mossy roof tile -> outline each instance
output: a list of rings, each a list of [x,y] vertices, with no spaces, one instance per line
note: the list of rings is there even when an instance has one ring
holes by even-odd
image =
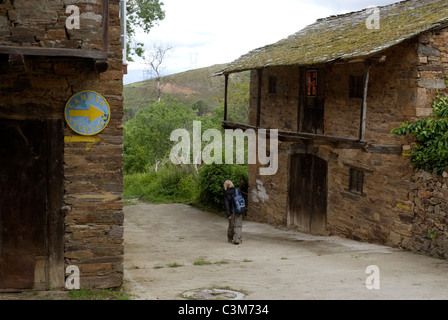
[[[228,65],[217,74],[226,74],[271,66],[306,65],[322,64],[338,60],[348,60],[365,57],[378,53],[429,30],[448,25],[448,0],[407,0],[378,8],[380,20],[379,29],[368,28],[366,23],[373,16],[373,7],[364,10],[320,19],[296,33],[273,44],[253,50]]]

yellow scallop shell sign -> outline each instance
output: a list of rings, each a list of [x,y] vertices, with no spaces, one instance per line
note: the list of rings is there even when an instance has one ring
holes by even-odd
[[[66,104],[65,109],[65,118],[67,123],[72,130],[81,135],[88,136],[92,136],[98,134],[106,128],[110,119],[110,107],[106,99],[100,94],[96,92],[87,90],[77,93],[70,98]]]

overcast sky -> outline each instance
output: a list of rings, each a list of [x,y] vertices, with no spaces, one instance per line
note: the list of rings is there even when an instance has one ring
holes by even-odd
[[[139,33],[135,40],[144,43],[146,48],[151,48],[155,45],[172,47],[165,60],[163,74],[165,75],[223,63],[229,63],[252,50],[278,41],[296,32],[319,19],[332,15],[355,11],[374,6],[380,6],[398,2],[398,0],[251,0],[163,0],[166,14],[165,19],[152,29],[149,34]],[[124,78],[124,84],[146,80],[143,70],[147,67],[140,61],[135,58],[136,62],[128,64],[128,74]]]

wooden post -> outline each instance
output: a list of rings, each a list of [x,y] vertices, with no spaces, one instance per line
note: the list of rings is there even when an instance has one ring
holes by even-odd
[[[64,223],[65,215],[71,210],[67,208],[63,208],[64,182],[63,166],[64,142],[63,124],[61,120],[46,120],[46,150],[48,159],[47,176],[47,235],[46,252],[47,256],[46,267],[46,291],[52,287],[60,289],[65,287],[64,252]]]
[[[256,127],[259,128],[261,124],[261,107],[262,89],[262,69],[258,69],[257,71],[258,77],[258,87],[257,106],[257,114]]]
[[[109,0],[103,0],[102,3],[102,13],[103,17],[102,22],[103,34],[102,32],[103,47],[103,51],[105,52],[109,52],[110,47],[109,28]]]
[[[360,129],[359,141],[364,141],[365,139],[366,122],[367,102],[368,89],[370,72],[370,68],[371,66],[369,62],[367,62],[366,67],[364,82],[363,97],[361,112]]]
[[[225,74],[225,87],[224,104],[224,121],[227,121],[228,105],[228,87],[229,75],[227,74]]]
[[[299,101],[298,105],[297,124],[297,132],[302,132],[302,131],[303,109],[305,96],[305,78],[306,80],[305,72],[305,68],[301,67],[299,69]]]

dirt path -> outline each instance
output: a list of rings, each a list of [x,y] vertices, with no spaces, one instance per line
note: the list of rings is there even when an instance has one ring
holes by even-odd
[[[244,292],[244,299],[257,300],[367,299],[448,299],[448,261],[441,260],[376,245],[361,243],[337,237],[315,237],[284,228],[278,228],[263,224],[243,221],[243,243],[238,246],[228,243],[226,233],[227,221],[224,217],[179,204],[140,204],[125,207],[125,289],[133,294],[137,299],[154,300],[173,300],[184,299],[181,293],[198,288],[224,288]],[[366,280],[369,276],[365,268],[375,264],[379,269],[379,279],[380,289],[367,289]]]

